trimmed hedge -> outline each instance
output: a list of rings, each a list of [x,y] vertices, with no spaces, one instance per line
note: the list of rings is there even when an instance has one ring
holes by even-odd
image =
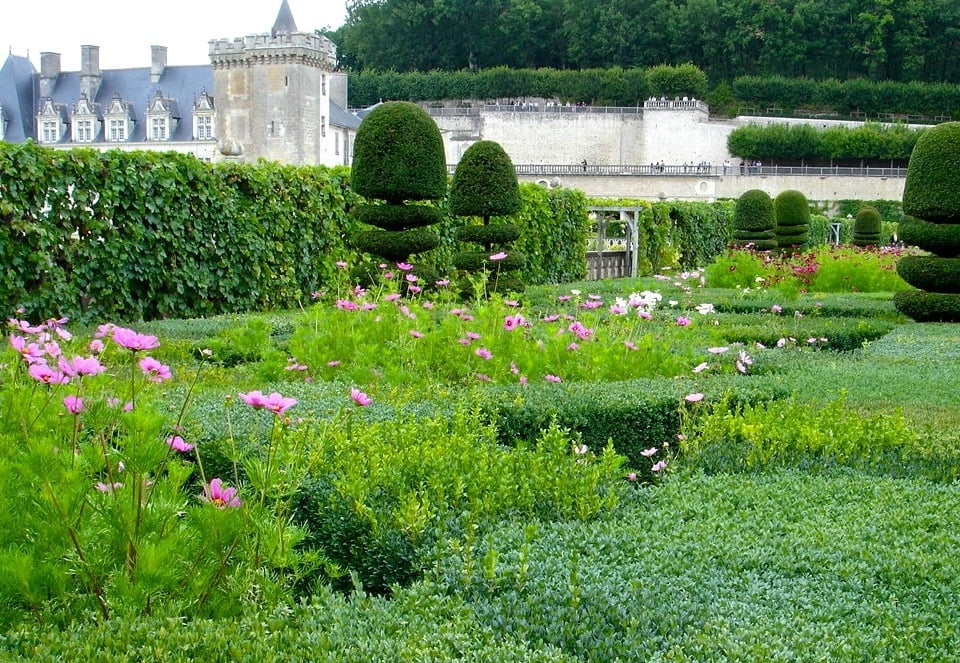
[[[895,294],[893,301],[898,311],[918,322],[960,322],[960,295],[949,293],[928,292],[921,290],[907,290]]]
[[[960,224],[938,224],[911,217],[905,217],[899,224],[898,233],[899,238],[905,245],[914,246],[927,251],[934,251],[942,257],[953,257],[960,256]]]
[[[374,254],[393,261],[401,261],[412,255],[428,251],[438,246],[440,241],[436,234],[431,230],[424,228],[414,228],[407,230],[373,230],[359,231],[354,238],[355,246],[361,251]]]
[[[861,209],[857,215],[853,227],[853,237],[850,243],[862,247],[880,244],[882,220],[880,214],[875,208],[867,206]]]
[[[492,224],[481,226],[463,226],[457,229],[456,234],[457,241],[479,243],[487,245],[501,244],[515,241],[521,237],[521,228],[514,224]]]
[[[918,289],[941,293],[960,293],[960,258],[948,258],[936,256],[924,255],[922,256],[904,256],[897,262],[897,273],[907,282]]]
[[[460,216],[480,216],[487,224],[490,217],[511,215],[519,211],[521,204],[515,169],[509,157],[500,145],[494,141],[482,140],[470,146],[464,153],[456,168],[451,184],[449,196],[450,213]],[[460,237],[461,241],[470,241]]]
[[[767,193],[758,189],[752,189],[743,193],[737,201],[733,222],[735,240],[739,239],[738,231],[761,232],[774,230],[776,225],[773,201]]]
[[[355,218],[360,222],[376,226],[385,230],[404,230],[437,224],[444,220],[444,214],[441,209],[422,205],[360,205],[355,208],[353,212]]]
[[[960,122],[948,122],[937,126],[926,132],[918,142],[911,156],[903,192],[903,210],[905,214],[935,223],[960,224]]]
[[[397,205],[408,200],[435,200],[443,197],[447,189],[447,175],[443,142],[436,124],[422,108],[409,102],[389,102],[375,107],[363,120],[355,138],[351,176],[352,186],[357,193],[369,199],[381,199]]]

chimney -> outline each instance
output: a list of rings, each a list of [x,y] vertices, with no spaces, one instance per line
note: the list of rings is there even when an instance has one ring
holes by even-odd
[[[99,47],[92,45],[82,45],[81,50],[80,92],[85,95],[90,101],[94,101],[97,95],[102,79],[99,61]]]
[[[51,96],[57,82],[61,69],[61,57],[59,53],[45,52],[41,52],[40,93],[40,97],[47,97]]]
[[[150,77],[151,83],[158,83],[162,75],[167,63],[167,46],[152,45],[151,48],[151,66]]]

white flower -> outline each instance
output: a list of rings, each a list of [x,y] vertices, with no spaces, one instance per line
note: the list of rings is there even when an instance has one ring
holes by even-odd
[[[714,313],[715,311],[714,305],[709,303],[704,303],[695,307],[698,312],[703,315]]]

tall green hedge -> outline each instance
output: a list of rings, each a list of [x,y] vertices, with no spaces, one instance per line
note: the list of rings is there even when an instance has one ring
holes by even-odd
[[[210,166],[187,154],[82,150],[54,151],[29,143],[18,145],[0,143],[0,257],[5,268],[0,276],[0,300],[6,316],[19,306],[32,318],[66,314],[76,318],[135,320],[172,316],[187,317],[294,305],[323,283],[335,268],[332,261],[350,254],[342,239],[352,223],[345,211],[355,198],[346,187],[346,170],[261,163],[255,166],[229,164]]]
[[[291,307],[334,281],[337,260],[360,261],[360,255],[347,242],[359,226],[348,212],[361,201],[349,186],[349,171],[343,168],[299,167],[263,162],[253,165],[204,163],[191,156],[173,153],[78,150],[58,151],[28,143],[20,145],[0,143],[0,315],[11,316],[19,306],[33,320],[66,314],[75,319],[126,321],[167,317],[199,317],[224,313]],[[528,284],[553,283],[585,277],[586,201],[579,191],[526,184],[521,185],[522,210],[517,217],[524,230],[515,246],[528,257],[522,276]],[[455,242],[453,234],[459,223],[445,210],[437,227],[443,244],[432,255],[438,268],[448,269]]]
[[[738,127],[731,132],[727,140],[728,150],[736,156],[748,159],[834,160],[875,159],[902,161],[908,160],[918,138],[925,130],[912,130],[900,125],[882,125],[869,122],[854,128],[841,126],[820,130],[808,124],[787,125],[782,122],[763,126],[754,124]]]

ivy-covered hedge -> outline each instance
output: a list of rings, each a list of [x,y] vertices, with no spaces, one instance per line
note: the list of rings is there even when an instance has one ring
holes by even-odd
[[[778,123],[763,126],[754,124],[738,127],[728,135],[727,146],[731,153],[741,158],[767,160],[788,159],[827,160],[877,159],[907,161],[917,140],[924,130],[912,130],[900,125],[883,125],[870,123],[854,128],[839,126],[821,130],[807,124],[792,125]]]
[[[505,67],[495,67],[478,71],[441,71],[400,73],[392,71],[365,70],[349,73],[350,102],[357,106],[370,106],[382,100],[424,101],[450,99],[484,99],[538,97],[557,97],[563,102],[589,102],[597,105],[626,106],[640,105],[651,96],[685,96],[703,99],[707,92],[707,78],[703,71],[692,65],[671,66],[662,65],[652,68],[560,70],[546,68],[536,69],[513,69]]]
[[[0,301],[0,316],[12,316],[19,305],[24,308],[23,318],[37,319],[65,315],[75,319],[118,321],[170,317],[204,317],[216,314],[292,307],[337,278],[336,260],[361,261],[349,238],[355,237],[360,223],[346,212],[363,202],[349,187],[349,171],[343,168],[299,167],[263,162],[253,165],[203,163],[192,156],[172,153],[77,150],[57,151],[31,144],[0,144]],[[553,283],[584,278],[586,271],[587,204],[581,191],[566,189],[548,190],[532,183],[521,185],[522,210],[516,217],[523,233],[515,246],[528,257],[522,276],[527,284]],[[462,224],[445,211],[438,226],[442,246],[426,255],[441,273],[448,273],[455,248],[454,229]]]
[[[187,154],[82,150],[56,151],[29,144],[16,145],[0,143],[0,256],[5,267],[0,277],[0,299],[5,317],[22,305],[26,316],[35,319],[66,314],[76,318],[127,320],[170,316],[195,317],[231,312],[293,306],[333,275],[334,261],[351,253],[342,240],[354,227],[345,210],[356,200],[346,186],[346,170],[261,163],[255,166],[228,164],[210,166]]]
[[[960,106],[960,87],[946,83],[901,82],[887,81],[874,82],[862,79],[816,81],[804,78],[788,78],[780,76],[743,76],[735,79],[732,85],[733,95],[742,102],[760,108],[777,107],[789,111],[799,108],[829,109],[841,114],[877,115],[883,113],[894,113],[933,116],[953,115]]]

